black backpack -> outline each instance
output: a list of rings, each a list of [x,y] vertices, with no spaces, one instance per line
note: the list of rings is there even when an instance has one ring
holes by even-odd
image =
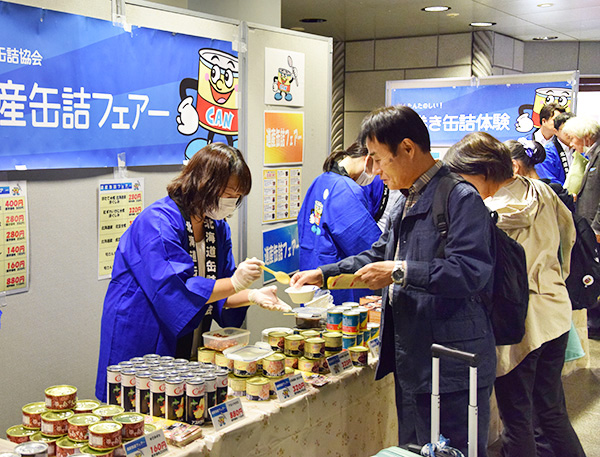
[[[521,245],[496,226],[497,212],[491,212],[490,215],[494,221],[493,228],[495,248],[495,259],[493,275],[493,291],[491,297],[484,297],[488,310],[497,345],[507,345],[520,343],[525,333],[525,322],[529,300],[529,288],[525,252]],[[436,257],[445,258],[444,250],[448,233],[448,197],[453,188],[460,182],[470,184],[458,175],[451,173],[441,177],[433,200],[432,207],[433,220],[440,234],[441,240]]]

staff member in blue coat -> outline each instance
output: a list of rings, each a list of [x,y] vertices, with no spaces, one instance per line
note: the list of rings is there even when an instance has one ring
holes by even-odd
[[[490,414],[489,401],[495,377],[495,340],[482,295],[492,291],[493,250],[491,218],[477,191],[466,183],[458,184],[450,193],[448,202],[449,226],[444,258],[435,257],[441,237],[432,216],[432,202],[441,176],[449,173],[448,168],[431,156],[429,135],[425,125],[418,114],[406,106],[380,108],[367,116],[363,122],[359,139],[365,143],[374,162],[374,170],[391,189],[400,189],[403,193],[392,213],[385,231],[370,249],[336,263],[294,275],[291,285],[313,284],[322,286],[330,276],[342,273],[355,273],[373,289],[384,288],[380,357],[375,379],[380,379],[390,373],[394,374],[400,444],[415,443],[422,445],[430,442],[431,344],[436,343],[478,354],[481,361],[478,372],[478,457],[485,457]],[[440,362],[441,433],[451,439],[450,445],[467,454],[469,364],[451,359],[445,359]]]
[[[204,332],[210,328],[210,319],[214,318],[222,326],[239,327],[243,322],[249,305],[254,303],[268,309],[289,310],[289,306],[279,300],[276,295],[276,287],[246,290],[260,276],[262,260],[248,259],[236,266],[233,258],[230,228],[224,219],[232,214],[242,199],[251,190],[251,174],[239,150],[221,143],[212,143],[195,154],[181,172],[167,188],[168,196],[157,201],[144,210],[121,237],[115,256],[112,277],[105,299],[101,325],[101,336],[96,389],[97,399],[106,400],[106,366],[150,353],[190,358],[193,331],[202,323]]]
[[[356,254],[370,247],[380,236],[381,232],[371,213],[372,205],[367,195],[356,181],[363,175],[365,162],[368,151],[354,142],[347,150],[334,151],[330,154],[323,165],[323,173],[314,180],[308,190],[297,218],[300,249],[299,260],[301,269],[313,269],[325,264],[336,262],[350,255]],[[336,306],[348,301],[358,302],[359,298],[372,293],[369,289],[331,290]]]

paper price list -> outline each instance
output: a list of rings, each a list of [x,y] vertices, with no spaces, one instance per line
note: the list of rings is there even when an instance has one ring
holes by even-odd
[[[17,292],[22,292],[28,289],[28,227],[26,182],[0,182],[0,292],[12,293]]]
[[[263,170],[263,222],[275,222],[287,220],[293,220],[297,218],[301,205],[301,168],[277,168]]]
[[[144,207],[143,200],[143,178],[132,179],[110,180],[100,182],[99,191],[99,271],[99,279],[107,278],[111,275],[115,253],[121,236],[131,224],[137,215],[141,213]]]

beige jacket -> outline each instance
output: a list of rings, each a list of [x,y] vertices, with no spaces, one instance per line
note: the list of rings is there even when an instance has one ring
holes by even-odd
[[[532,351],[570,330],[572,309],[564,280],[569,275],[570,256],[576,234],[571,212],[559,199],[552,189],[541,181],[516,176],[513,182],[503,187],[492,197],[485,200],[486,205],[499,213],[498,227],[502,229],[512,238],[521,243],[526,253],[530,297],[525,326],[525,336],[521,342],[513,345],[497,346],[497,376],[505,375],[520,363]],[[562,268],[558,258],[559,248],[562,256]]]

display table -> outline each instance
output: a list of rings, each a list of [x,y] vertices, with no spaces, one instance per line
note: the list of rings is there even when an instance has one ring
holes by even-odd
[[[393,376],[388,376],[380,381],[374,381],[375,361],[371,361],[368,367],[353,369],[335,378],[328,384],[319,388],[309,387],[308,393],[282,404],[275,400],[263,402],[242,401],[246,418],[217,433],[212,427],[203,427],[205,437],[182,448],[169,447],[168,457],[208,456],[215,457],[233,457],[237,456],[254,457],[293,457],[336,456],[361,457],[370,456],[387,447],[397,444],[397,428]],[[8,452],[14,447],[12,443],[0,439],[0,452]]]

